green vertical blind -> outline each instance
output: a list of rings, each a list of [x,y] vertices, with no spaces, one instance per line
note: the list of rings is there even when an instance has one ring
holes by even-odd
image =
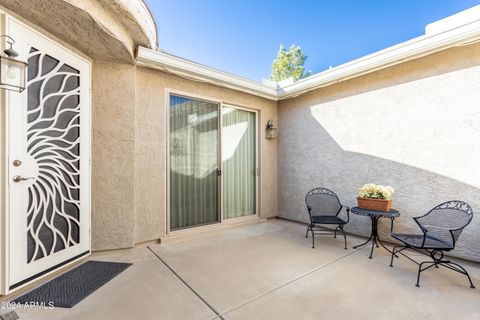
[[[218,207],[219,191],[218,174],[218,150],[219,104],[170,95],[170,120],[170,229],[173,230],[193,226],[212,223],[219,220]]]
[[[223,172],[223,214],[225,219],[256,214],[256,136],[255,113],[230,107],[223,107],[222,114],[222,150]]]

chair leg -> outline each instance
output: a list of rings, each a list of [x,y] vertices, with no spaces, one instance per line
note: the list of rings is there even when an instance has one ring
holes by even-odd
[[[466,275],[470,283],[470,288],[475,288],[471,279],[471,278],[466,270],[460,265],[456,263],[450,261],[447,263],[443,263],[443,265],[448,264],[448,265],[452,265],[462,270],[460,271],[452,269],[453,270],[463,274]],[[442,265],[442,263],[439,264]],[[464,272],[461,272],[462,271]]]
[[[390,267],[394,268],[393,267],[393,262],[396,251],[396,249],[402,247],[400,246],[394,246],[392,250],[391,260]]]
[[[420,287],[419,283],[420,279],[420,275],[422,271],[421,268],[421,267],[423,263],[420,263],[418,269],[417,278],[416,287]]]
[[[338,225],[334,232],[334,238],[336,238],[337,232],[339,228],[339,227]]]
[[[340,229],[343,234],[344,238],[345,248],[346,251],[347,249],[347,245],[346,234],[343,228],[343,226],[339,226],[338,228]]]
[[[308,235],[309,231],[311,232],[312,240],[312,248],[314,248],[314,232],[313,227],[312,225],[308,225],[306,232],[306,238],[308,238]]]
[[[418,269],[417,278],[416,287],[420,287],[420,283],[419,285],[420,280],[420,276],[422,271],[423,271],[422,269],[422,265],[427,262],[422,262],[421,264],[420,262]]]
[[[312,248],[315,248],[314,243],[314,232],[313,227],[310,228],[312,239]]]
[[[442,266],[467,276],[470,284],[470,288],[475,288],[472,281],[470,276],[464,267],[452,261],[446,260],[441,260],[441,258],[437,258],[434,254],[439,251],[437,251],[428,251],[430,254],[433,261],[426,261],[418,263],[410,257],[403,255],[412,261],[418,264],[418,271],[417,276],[416,287],[420,287],[420,278],[422,272],[433,267],[437,268],[440,266]],[[391,252],[391,258],[390,267],[393,267],[393,262],[395,255],[408,248],[409,247],[403,246],[394,246]],[[424,268],[423,267],[424,264],[427,264],[428,266]],[[443,259],[443,251],[441,256]]]
[[[416,287],[420,287],[419,281],[420,283],[420,276],[421,272],[422,272],[436,265],[436,263],[435,262],[427,261],[419,264],[419,267],[417,277]],[[422,269],[423,264],[431,264],[431,265]]]

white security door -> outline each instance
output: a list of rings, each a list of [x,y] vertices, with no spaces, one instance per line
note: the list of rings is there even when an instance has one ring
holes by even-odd
[[[27,88],[21,93],[9,92],[7,97],[8,131],[8,176],[9,280],[10,290],[20,286],[43,274],[53,270],[90,252],[90,63],[72,52],[13,19],[8,19],[6,27],[8,34],[16,40],[14,48],[21,55],[17,58],[28,62],[27,73]]]

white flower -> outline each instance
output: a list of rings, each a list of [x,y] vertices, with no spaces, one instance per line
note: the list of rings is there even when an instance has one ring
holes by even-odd
[[[382,199],[391,200],[394,190],[391,186],[377,185],[370,183],[362,186],[359,190],[358,196],[361,198],[365,198]]]

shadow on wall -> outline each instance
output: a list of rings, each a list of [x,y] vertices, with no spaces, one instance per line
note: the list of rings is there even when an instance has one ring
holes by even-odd
[[[456,199],[467,201],[474,209],[474,220],[464,231],[453,255],[472,260],[480,261],[480,216],[480,167],[473,162],[480,157],[480,148],[472,148],[480,139],[480,111],[478,107],[480,84],[478,80],[480,73],[480,46],[473,46],[452,49],[336,85],[320,89],[280,103],[279,108],[279,191],[279,216],[307,222],[308,217],[304,202],[305,194],[313,187],[326,187],[335,191],[345,205],[355,206],[357,191],[360,186],[369,182],[392,185],[395,189],[394,207],[402,213],[393,226],[396,232],[420,232],[411,217],[421,215],[441,202]],[[351,215],[351,221],[346,228],[349,232],[367,236],[370,231],[370,220],[359,216]],[[388,238],[389,224],[387,220],[381,222],[381,237]]]

